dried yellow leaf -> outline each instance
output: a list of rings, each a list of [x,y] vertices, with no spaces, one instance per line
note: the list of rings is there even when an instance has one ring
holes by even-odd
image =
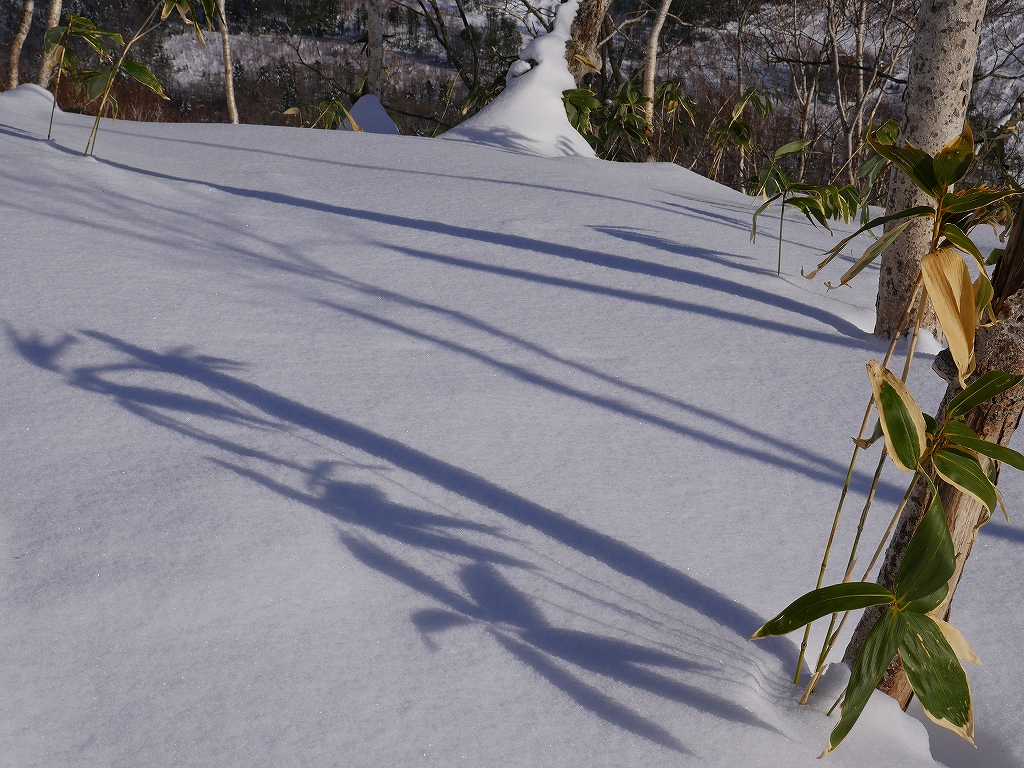
[[[928,254],[922,259],[921,268],[928,295],[931,299],[942,330],[946,337],[950,352],[957,366],[961,385],[966,387],[966,379],[975,369],[974,344],[976,319],[974,287],[966,264],[962,256],[954,249],[945,248]]]

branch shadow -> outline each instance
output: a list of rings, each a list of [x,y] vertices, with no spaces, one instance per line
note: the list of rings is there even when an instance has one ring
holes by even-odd
[[[304,429],[403,469],[582,554],[708,618],[744,639],[764,620],[753,611],[691,577],[614,538],[393,439],[247,382],[238,375],[241,364],[179,348],[162,354],[95,330],[63,335],[49,343],[41,334],[19,334],[8,326],[7,334],[13,348],[35,365],[63,376],[70,386],[107,397],[130,413],[208,444],[298,471],[305,479],[305,488],[289,485],[243,465],[211,457],[211,462],[272,492],[327,515],[339,524],[341,544],[360,562],[441,605],[414,612],[409,618],[427,644],[436,646],[438,634],[468,625],[482,626],[502,647],[592,714],[620,728],[682,754],[692,754],[673,734],[585,680],[591,674],[743,725],[771,730],[775,727],[707,687],[678,679],[689,674],[713,681],[715,667],[645,644],[552,625],[530,597],[512,585],[498,567],[536,572],[535,564],[505,551],[514,540],[498,527],[396,503],[375,486],[330,478],[330,461],[306,467],[205,433],[187,421],[199,415],[216,423],[266,430]],[[458,589],[373,542],[373,538],[420,556],[427,555],[458,565]],[[60,365],[61,353],[89,339],[125,357],[117,363],[79,366]],[[760,648],[790,665],[795,662],[795,647],[783,640],[761,643]],[[125,385],[112,379],[124,373],[154,375],[168,386]],[[209,397],[175,391],[175,382],[190,389],[204,388]]]
[[[300,428],[373,456],[537,532],[584,555],[592,557],[609,568],[717,622],[745,640],[752,631],[764,623],[764,617],[688,575],[612,537],[495,484],[475,474],[354,423],[284,397],[229,373],[239,365],[178,349],[163,354],[98,331],[84,330],[79,334],[120,353],[128,359],[124,364],[61,370],[70,385],[110,397],[123,408],[151,420],[151,407],[156,406],[264,428]],[[114,384],[102,378],[104,372],[140,370],[160,373],[177,380],[206,387],[212,394],[237,404],[234,408],[214,400],[176,394],[172,390]],[[785,640],[769,640],[759,646],[790,666],[796,662],[795,647]],[[240,410],[241,404],[257,411],[258,417]]]
[[[838,315],[746,284],[680,267],[619,255],[598,252],[587,249],[509,233],[500,233],[431,220],[337,205],[290,195],[200,181],[104,160],[110,166],[156,178],[213,188],[230,195],[378,223],[386,226],[438,234],[445,236],[554,256],[608,269],[646,276],[699,287],[728,295],[733,301],[737,297],[793,313],[804,318],[811,318],[831,327],[850,340],[866,344],[871,336]]]
[[[703,417],[758,440],[766,447],[775,451],[783,451],[784,455],[774,455],[766,451],[724,438],[719,431],[702,429],[691,424],[679,423],[611,397],[591,393],[550,378],[519,365],[508,363],[457,342],[445,339],[370,313],[330,301],[316,301],[321,305],[333,310],[438,346],[470,358],[524,382],[666,430],[698,440],[707,445],[756,461],[793,472],[827,484],[833,484],[842,479],[847,467],[812,453],[800,446],[757,431],[747,425],[698,407],[639,388],[633,388],[671,404],[689,413]],[[622,382],[584,366],[566,362],[566,364],[622,387]],[[884,482],[881,487],[883,493],[896,493],[898,489]]]
[[[754,316],[704,304],[564,278],[517,268],[494,265],[403,246],[389,245],[391,250],[424,260],[480,272],[508,277],[539,284],[572,289],[580,291],[708,317],[804,339],[876,353],[882,344],[874,337],[862,331],[846,321],[842,321],[843,327],[850,331],[849,335],[816,330],[793,324]]]

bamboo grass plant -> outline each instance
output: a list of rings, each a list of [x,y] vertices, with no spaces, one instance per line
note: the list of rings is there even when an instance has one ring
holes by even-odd
[[[835,750],[851,730],[892,660],[898,656],[928,717],[973,742],[974,718],[969,684],[960,660],[981,663],[962,634],[939,616],[956,566],[953,544],[936,484],[940,479],[983,505],[981,527],[999,506],[1009,517],[993,479],[997,461],[1024,471],[1024,455],[976,435],[964,421],[974,408],[1020,384],[1024,377],[991,370],[967,384],[975,369],[974,337],[977,326],[996,321],[991,305],[994,293],[987,269],[1001,256],[998,250],[985,260],[968,233],[979,224],[994,224],[1007,214],[1010,200],[1021,193],[982,187],[953,191],[974,163],[974,139],[968,125],[962,133],[933,157],[911,145],[897,147],[890,131],[869,131],[866,141],[875,153],[907,176],[929,196],[931,203],[873,219],[836,245],[807,277],[812,278],[860,233],[891,223],[891,229],[878,238],[829,290],[848,283],[889,246],[915,217],[932,220],[931,245],[904,310],[901,326],[930,297],[956,367],[961,390],[935,418],[925,415],[906,385],[924,312],[918,311],[900,378],[889,369],[897,345],[894,339],[882,361],[869,360],[867,371],[872,393],[857,438],[828,539],[815,589],[795,601],[754,633],[752,639],[781,635],[806,627],[794,682],[798,684],[812,621],[831,615],[829,627],[801,703],[806,703],[826,667],[826,661],[852,611],[873,606],[884,607],[855,662],[841,701],[842,713],[822,757]],[[841,583],[822,587],[857,457],[881,439],[883,444]],[[887,458],[911,477],[906,491],[859,582],[852,580],[862,533]],[[890,587],[867,581],[917,485],[926,484],[930,499]],[[878,412],[874,431],[866,436],[873,412]],[[967,259],[974,263],[978,276],[972,281]]]
[[[172,13],[177,12],[185,24],[194,31],[201,45],[205,42],[192,0],[160,0],[132,36],[126,42],[120,33],[101,30],[88,18],[71,14],[67,25],[54,27],[46,33],[44,46],[47,53],[60,49],[56,84],[64,71],[73,76],[85,92],[88,102],[99,101],[95,118],[83,156],[89,156],[93,154],[102,116],[109,104],[112,118],[117,116],[117,100],[110,94],[117,75],[125,75],[144,86],[163,99],[168,98],[155,75],[146,67],[128,58],[131,48],[159,27]],[[68,43],[75,39],[83,41],[99,58],[98,66],[90,70],[78,70],[76,57],[67,48]],[[215,0],[200,0],[206,19],[208,29],[212,29],[212,20],[217,12]],[[52,134],[53,119],[56,106],[55,100],[50,119],[49,139]]]

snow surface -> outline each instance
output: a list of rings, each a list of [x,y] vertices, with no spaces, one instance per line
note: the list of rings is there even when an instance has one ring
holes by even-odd
[[[444,134],[443,138],[451,140],[466,140],[521,153],[552,157],[567,156],[596,157],[592,147],[569,123],[562,100],[563,91],[577,87],[569,71],[565,54],[579,0],[567,0],[558,7],[553,31],[533,39],[522,50],[518,61],[511,66],[506,78],[506,86],[487,107]]]
[[[349,112],[359,129],[365,132],[382,134],[399,135],[399,130],[380,102],[378,97],[373,94],[365,94],[356,101]],[[344,129],[352,130],[351,122],[346,118],[343,123]]]
[[[0,764],[14,766],[813,766],[835,721],[823,716],[843,685],[843,667],[831,669],[809,708],[790,683],[798,639],[746,642],[758,626],[813,583],[855,430],[870,392],[863,364],[883,347],[861,329],[874,301],[870,275],[832,294],[798,276],[832,241],[795,218],[786,223],[784,277],[776,277],[773,239],[749,243],[750,199],[675,166],[529,156],[462,141],[272,127],[102,122],[95,159],[81,158],[91,119],[58,112],[54,142],[45,142],[50,96],[33,85],[0,94],[0,323],[0,465],[5,501],[2,510]],[[987,665],[969,670],[976,702],[978,750],[966,749],[877,694],[846,744],[827,760],[838,766],[992,766],[1024,765],[1021,530],[1017,521],[984,528],[954,605],[954,619]],[[937,403],[942,384],[921,359],[910,384],[923,401]],[[1024,509],[1022,483],[1008,471],[1001,485],[1012,512]],[[892,505],[903,478],[888,475],[879,498]],[[871,461],[863,463],[854,485],[862,493]],[[851,541],[853,514],[839,534]]]

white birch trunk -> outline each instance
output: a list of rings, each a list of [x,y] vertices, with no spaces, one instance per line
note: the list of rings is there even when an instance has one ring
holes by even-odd
[[[52,52],[44,54],[37,82],[43,89],[48,87],[54,68],[56,67],[62,53],[61,48],[55,48]],[[47,16],[46,27],[46,32],[59,25],[62,8],[63,0],[50,0]]]
[[[19,65],[22,48],[30,30],[34,7],[34,0],[24,0],[22,18],[18,29],[12,41],[8,64],[8,89],[16,88],[20,84],[19,73]]]
[[[231,53],[229,32],[226,17],[225,0],[217,0],[219,18],[218,23],[220,30],[222,42],[225,77],[225,92],[229,119],[232,124],[238,124],[239,120],[233,83],[233,65]]]
[[[671,0],[662,0],[651,30],[647,46],[644,76],[643,96],[648,100],[643,104],[644,115],[647,123],[646,130],[649,136],[653,133],[653,126],[655,83],[659,38],[670,8]]]
[[[922,4],[911,57],[907,85],[903,99],[903,114],[899,141],[911,143],[933,155],[962,131],[970,99],[974,69],[986,0],[930,0]],[[903,332],[915,324],[919,307],[912,312],[906,327],[898,327],[902,312],[917,278],[921,259],[930,248],[932,223],[918,218],[882,256],[877,296],[875,333],[890,338]],[[891,213],[911,207],[928,204],[928,199],[904,174],[894,171],[891,180],[886,210]],[[922,327],[934,333],[939,329],[933,311],[926,305]]]
[[[367,10],[368,14],[367,21],[367,91],[380,98],[383,81],[384,43],[385,0],[370,0]]]

